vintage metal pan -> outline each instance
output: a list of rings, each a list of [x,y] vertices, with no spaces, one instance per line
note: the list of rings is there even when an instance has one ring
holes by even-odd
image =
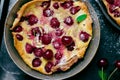
[[[14,62],[22,71],[31,76],[39,79],[43,79],[54,80],[64,79],[75,75],[83,70],[91,61],[95,55],[99,45],[100,37],[100,28],[98,19],[96,14],[93,8],[89,2],[87,1],[89,0],[84,0],[84,1],[87,5],[91,14],[93,21],[93,36],[90,44],[86,52],[86,54],[83,60],[78,62],[79,63],[77,63],[69,70],[65,72],[61,72],[55,73],[51,75],[48,76],[40,73],[36,71],[31,69],[31,68],[27,66],[19,55],[15,48],[14,47],[12,35],[10,30],[10,26],[11,26],[15,18],[15,15],[17,11],[18,11],[22,4],[26,3],[26,2],[30,0],[18,0],[13,7],[9,13],[6,19],[6,21],[4,31],[4,38],[6,47],[8,52],[10,56]]]
[[[103,0],[95,0],[99,6],[103,13],[107,19],[116,29],[120,30],[120,26],[109,16],[106,8],[102,1]]]

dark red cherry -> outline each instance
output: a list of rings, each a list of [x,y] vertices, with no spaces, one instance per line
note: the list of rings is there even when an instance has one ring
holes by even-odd
[[[59,28],[60,24],[60,23],[56,17],[54,17],[50,20],[50,24],[52,28]]]
[[[62,39],[62,44],[66,46],[70,46],[68,45],[72,44],[73,40],[71,36],[63,36]]]
[[[55,54],[55,59],[60,60],[62,58],[63,54],[59,51]]]
[[[80,40],[84,41],[82,42],[87,42],[89,38],[90,35],[88,33],[81,31],[79,36]]]
[[[114,13],[114,17],[120,17],[120,11],[116,10]]]
[[[120,7],[120,0],[113,0],[114,4],[115,5]]]
[[[37,57],[41,57],[43,55],[44,51],[43,52],[42,48],[35,48],[34,51],[33,51],[35,56]]]
[[[108,66],[108,62],[107,59],[103,58],[99,60],[98,63],[98,65],[101,69],[101,67],[106,68]]]
[[[112,14],[113,13],[117,10],[115,8],[117,7],[114,5],[110,5],[109,10]]]
[[[14,28],[13,27],[13,32],[21,32],[23,30],[22,26],[19,25],[17,26]]]
[[[55,32],[56,36],[61,36],[63,34],[63,30],[62,30],[58,28],[58,30],[57,28]]]
[[[26,42],[25,48],[27,53],[32,53],[34,49],[34,48],[31,44],[27,43]]]
[[[33,25],[37,23],[38,22],[38,18],[34,15],[32,14],[28,16],[28,21],[29,25]]]
[[[44,1],[43,3],[42,1],[41,7],[42,7],[46,8],[50,6],[50,1]]]
[[[53,5],[54,8],[57,9],[59,8],[59,6],[58,2],[55,2]]]
[[[114,0],[105,0],[110,4],[114,4]]]
[[[119,69],[120,69],[120,60],[118,60],[115,62],[115,66]]]
[[[67,50],[72,51],[73,51],[75,46],[75,42],[73,42],[73,43],[68,46],[67,45]]]
[[[61,46],[61,42],[59,40],[55,40],[53,43],[53,45],[55,49],[60,49]]]
[[[24,40],[23,39],[23,36],[19,34],[16,34],[16,38],[20,41]]]
[[[45,8],[43,11],[43,15],[46,17],[49,17],[53,15],[54,13],[54,11],[49,8]]]
[[[70,10],[70,13],[74,15],[75,14],[80,10],[80,6],[74,6],[76,7],[72,7]]]
[[[49,49],[47,50],[46,51],[43,55],[44,58],[48,60],[51,60],[53,57],[53,51]]]
[[[64,23],[70,26],[73,25],[74,22],[71,16],[67,16],[69,17],[65,18]]]
[[[39,67],[41,64],[42,63],[40,59],[39,58],[35,58],[34,60],[33,58],[32,65],[34,67]]]
[[[47,45],[51,43],[52,37],[51,35],[47,34],[43,34],[43,36],[41,38],[43,44]]]
[[[45,69],[47,73],[51,72],[52,66],[53,68],[53,63],[52,62],[48,62],[45,66]]]
[[[32,28],[31,33],[32,35],[36,36],[38,34],[40,37],[41,35],[41,31],[40,33],[39,27],[34,27],[36,28]]]
[[[64,1],[66,2],[59,4],[65,9],[67,9],[71,7],[72,5],[73,7],[73,1]]]

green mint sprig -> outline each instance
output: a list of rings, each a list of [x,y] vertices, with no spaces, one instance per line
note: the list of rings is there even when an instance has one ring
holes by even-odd
[[[83,14],[79,16],[78,16],[76,20],[78,23],[79,23],[86,19],[87,18],[87,14]]]

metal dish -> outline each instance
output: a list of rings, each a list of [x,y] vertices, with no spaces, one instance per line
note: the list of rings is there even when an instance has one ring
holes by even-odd
[[[97,3],[105,16],[111,24],[119,30],[120,30],[120,26],[109,16],[106,8],[102,1],[103,0],[96,0]]]
[[[93,37],[89,46],[86,52],[86,54],[83,60],[78,62],[79,63],[77,63],[72,67],[71,68],[71,69],[65,72],[61,72],[55,73],[49,76],[47,75],[42,74],[34,70],[33,70],[28,66],[27,66],[19,55],[17,51],[14,46],[13,42],[13,38],[10,30],[10,26],[11,26],[15,18],[15,16],[14,16],[21,6],[23,4],[27,2],[28,1],[30,0],[18,0],[13,7],[9,13],[6,20],[4,31],[4,38],[6,47],[8,52],[10,56],[14,62],[22,71],[31,76],[38,79],[42,79],[55,80],[64,79],[75,75],[83,70],[91,61],[95,55],[96,52],[99,45],[100,37],[100,31],[99,22],[96,14],[93,8],[90,3],[86,0],[83,1],[87,4],[87,5],[90,11],[91,15],[93,19]]]

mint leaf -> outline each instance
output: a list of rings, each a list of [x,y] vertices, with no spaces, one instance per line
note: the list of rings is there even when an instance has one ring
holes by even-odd
[[[101,79],[102,80],[107,80],[107,75],[104,71],[100,70],[98,72],[99,76]]]
[[[79,23],[86,19],[87,18],[87,14],[83,14],[79,16],[78,16],[76,20],[77,20],[78,24]]]

